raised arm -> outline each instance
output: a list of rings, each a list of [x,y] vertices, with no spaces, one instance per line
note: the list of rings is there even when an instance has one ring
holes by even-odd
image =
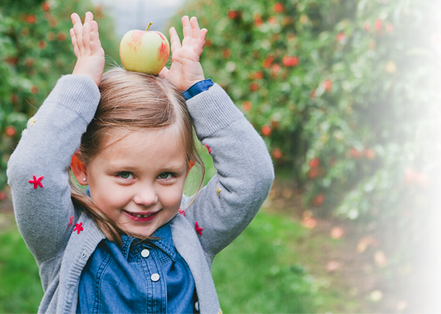
[[[10,158],[7,173],[13,199],[14,209],[19,230],[38,263],[44,262],[63,250],[73,229],[79,214],[74,209],[71,200],[68,171],[72,156],[79,146],[81,137],[95,113],[100,97],[98,86],[104,65],[104,53],[99,42],[98,30],[92,14],[88,12],[83,26],[77,14],[73,14],[72,19],[74,27],[71,31],[72,41],[78,60],[73,75],[64,76],[58,82],[35,116],[29,122],[16,149]]]
[[[236,107],[230,98],[220,86],[216,84],[208,90],[199,94],[188,101],[188,107],[194,122],[197,135],[201,141],[209,150],[217,173],[200,193],[186,212],[186,217],[193,224],[203,229],[199,234],[199,238],[204,249],[211,259],[221,250],[234,240],[246,227],[254,217],[268,194],[274,178],[274,174],[272,162],[264,142],[253,127]]]
[[[216,84],[209,89],[198,94],[187,101],[188,108],[193,120],[197,135],[200,141],[209,147],[217,173],[209,183],[199,194],[193,203],[186,211],[185,216],[195,228],[204,249],[210,259],[238,236],[254,217],[267,196],[274,178],[274,174],[272,162],[264,142],[252,126],[234,104],[230,98],[220,86]],[[178,87],[183,92],[194,84],[204,79],[203,71],[198,59],[202,53],[207,31],[204,29],[200,30],[196,18],[183,17],[182,21],[183,25],[184,38],[181,45],[175,29],[170,30],[172,46],[172,65],[170,70],[166,69],[161,73],[174,84],[181,83]]]

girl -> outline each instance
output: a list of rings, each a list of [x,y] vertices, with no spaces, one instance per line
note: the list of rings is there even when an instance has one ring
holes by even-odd
[[[182,45],[174,28],[170,29],[172,60],[172,68],[163,70],[158,77],[116,69],[103,74],[104,53],[99,40],[97,24],[89,11],[83,26],[77,13],[72,15],[73,28],[70,32],[77,60],[73,74],[62,77],[35,116],[30,121],[7,166],[17,223],[21,233],[38,264],[45,294],[39,308],[39,313],[187,313],[191,312],[218,313],[220,308],[210,271],[213,258],[244,230],[255,215],[268,193],[274,176],[270,157],[263,141],[220,87],[205,79],[199,60],[205,42],[206,30],[200,30],[196,19],[182,18],[184,33]],[[191,166],[200,162],[193,139],[192,122],[198,138],[211,152],[217,173],[197,197],[183,198],[184,183]],[[79,184],[88,186],[87,195],[69,185],[69,165]]]

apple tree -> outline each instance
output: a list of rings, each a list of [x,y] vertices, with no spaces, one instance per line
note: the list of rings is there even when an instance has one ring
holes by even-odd
[[[414,220],[415,208],[427,207],[431,193],[439,180],[439,164],[436,160],[441,150],[439,144],[440,94],[436,92],[439,83],[441,44],[440,11],[435,1],[423,0],[372,1],[364,0],[236,0],[192,0],[179,14],[196,15],[202,27],[208,28],[208,37],[202,61],[205,73],[224,88],[263,137],[272,155],[279,179],[288,176],[295,179],[303,191],[305,205],[319,214],[336,213],[352,219],[361,218],[379,220],[393,218],[398,222]],[[177,16],[172,24],[180,25]]]
[[[102,7],[94,7],[89,0],[59,1],[23,0],[25,1],[3,0],[0,5],[0,200],[5,198],[4,190],[7,180],[5,172],[9,157],[16,145],[29,118],[33,116],[61,75],[71,73],[75,62],[75,57],[71,44],[69,32],[71,27],[70,14],[77,11],[83,18],[85,12],[89,10],[94,13],[100,27],[101,41],[107,55],[117,56],[118,43],[115,39],[112,20],[103,16]]]

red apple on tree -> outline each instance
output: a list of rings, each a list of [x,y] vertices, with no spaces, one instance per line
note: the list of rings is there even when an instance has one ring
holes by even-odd
[[[330,91],[332,88],[332,81],[328,79],[326,79],[323,83],[325,91]]]
[[[367,148],[367,149],[364,150],[363,153],[369,160],[374,160],[376,155],[375,151],[372,149]]]
[[[262,135],[265,136],[269,136],[271,133],[271,127],[267,125],[263,125],[265,126],[262,126],[261,131]]]
[[[309,167],[312,168],[317,168],[320,164],[320,159],[317,157],[314,158],[309,161]]]
[[[169,57],[169,43],[166,37],[162,33],[155,31],[148,31],[152,23],[149,23],[146,31],[138,30],[132,30],[126,33],[123,37],[120,44],[120,56],[122,64],[126,70],[156,75],[163,69]]]
[[[287,67],[293,67],[299,64],[299,58],[296,56],[284,56],[282,60],[282,64]]]
[[[284,9],[283,3],[282,5],[280,2],[276,2],[278,3],[274,4],[273,9],[276,13],[279,13],[283,11]]]
[[[317,206],[317,207],[323,204],[325,200],[325,195],[323,194],[319,194],[313,199],[312,204],[313,206]]]
[[[383,24],[383,23],[382,19],[378,18],[374,23],[374,28],[376,32],[377,32],[381,31]]]
[[[16,132],[16,131],[15,127],[11,126],[7,126],[9,127],[6,127],[5,132],[8,137],[12,137],[15,136]]]
[[[276,159],[280,159],[282,156],[282,151],[280,149],[276,148],[277,149],[274,149],[272,153],[274,158]]]
[[[361,155],[361,154],[359,150],[355,148],[351,148],[350,153],[351,156],[355,158],[359,158]]]
[[[346,39],[346,35],[342,32],[341,32],[337,34],[336,37],[337,42],[342,42]]]

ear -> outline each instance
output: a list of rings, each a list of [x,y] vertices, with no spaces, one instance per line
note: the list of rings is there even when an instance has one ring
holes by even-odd
[[[72,156],[71,167],[72,171],[79,184],[83,185],[87,185],[87,176],[86,167],[83,162],[82,162],[80,153],[78,151]]]
[[[193,159],[192,161],[191,159],[188,165],[187,174],[188,177],[188,174],[194,165]]]

